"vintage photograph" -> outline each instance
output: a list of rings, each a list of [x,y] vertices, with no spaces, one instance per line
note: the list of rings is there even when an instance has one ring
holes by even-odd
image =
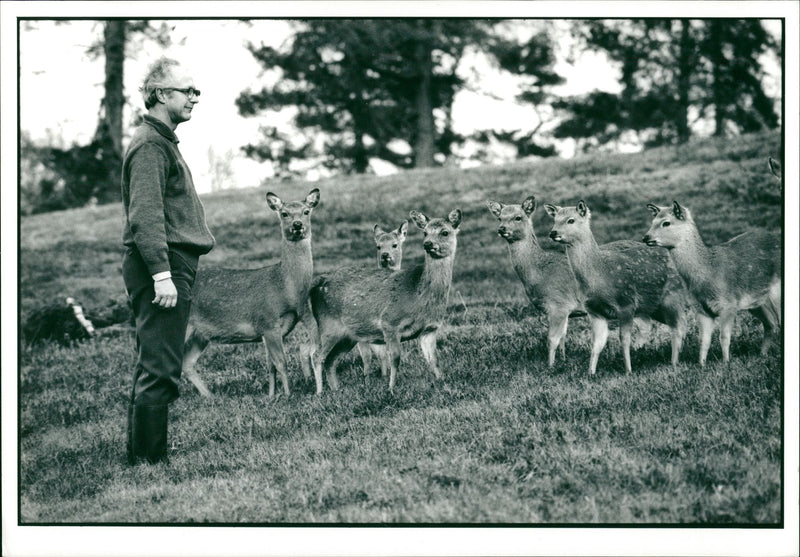
[[[139,532],[203,540],[234,526],[242,544],[201,546],[189,554],[354,554],[530,554],[790,554],[797,545],[797,222],[797,92],[786,81],[796,75],[797,8],[786,2],[746,2],[731,11],[597,10],[599,2],[563,3],[538,12],[522,1],[517,12],[464,1],[458,14],[396,5],[376,14],[320,1],[315,9],[256,2],[243,12],[177,2],[137,9],[103,2],[29,10],[3,8],[3,46],[16,41],[16,53],[3,52],[3,517],[22,538],[68,525],[64,540],[96,527],[102,541],[63,553],[85,555],[115,544],[113,531],[133,541],[112,554],[184,554],[170,545],[150,546]],[[475,537],[501,538],[508,527],[510,547],[465,544]],[[329,535],[352,540],[306,550],[307,538]],[[16,245],[7,246],[9,218],[16,219]],[[601,546],[578,543],[607,532]],[[261,547],[272,535],[292,541]],[[16,170],[5,148],[16,143]]]

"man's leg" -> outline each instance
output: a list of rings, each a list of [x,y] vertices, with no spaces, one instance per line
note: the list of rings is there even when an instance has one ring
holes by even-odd
[[[183,269],[184,261],[170,257],[173,279],[178,291],[178,302],[174,308],[164,309],[152,303],[154,296],[153,284],[141,259],[135,253],[123,264],[123,272],[132,301],[136,325],[137,356],[128,415],[129,421],[128,459],[132,464],[144,460],[152,463],[165,459],[167,455],[168,404],[178,397],[185,335],[191,304],[191,284],[194,278],[194,268]]]

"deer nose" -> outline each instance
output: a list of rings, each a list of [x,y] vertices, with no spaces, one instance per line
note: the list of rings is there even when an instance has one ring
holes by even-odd
[[[389,254],[386,252],[384,252],[381,254],[381,258],[384,260],[388,260],[389,258]]]
[[[551,230],[549,234],[550,238],[555,239],[558,235],[557,231],[553,230]]]
[[[506,228],[504,225],[501,225],[498,229],[499,234],[505,234],[507,229]]]
[[[649,235],[650,234],[646,235],[642,238],[642,242],[647,243],[651,240],[650,239]]]
[[[292,226],[295,230],[299,230],[302,229],[303,225],[302,221],[296,220],[294,222],[293,220]]]
[[[429,240],[427,241],[425,241],[423,245],[424,249],[429,249],[433,247],[433,243]]]

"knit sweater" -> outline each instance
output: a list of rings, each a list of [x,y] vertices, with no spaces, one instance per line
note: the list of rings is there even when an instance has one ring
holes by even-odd
[[[206,224],[204,209],[195,189],[190,171],[178,149],[178,138],[166,124],[149,115],[144,115],[142,124],[135,131],[123,160],[122,179],[122,196],[126,219],[123,234],[123,245],[138,249],[151,275],[170,270],[168,255],[169,249],[178,249],[197,256],[207,253],[213,248],[215,241]]]

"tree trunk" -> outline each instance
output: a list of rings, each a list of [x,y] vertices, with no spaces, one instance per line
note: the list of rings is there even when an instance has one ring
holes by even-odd
[[[103,45],[105,57],[105,72],[104,95],[101,105],[99,119],[92,144],[105,170],[105,177],[94,185],[94,196],[100,202],[118,201],[120,194],[119,185],[122,163],[122,119],[124,103],[124,60],[126,37],[126,22],[122,20],[110,20],[105,22]]]
[[[353,159],[353,169],[356,173],[361,174],[365,173],[369,167],[369,158],[367,150],[364,144],[363,138],[364,134],[356,127],[355,134],[355,142],[352,153]]]
[[[681,30],[678,59],[678,108],[676,116],[676,126],[679,145],[688,142],[690,134],[688,123],[689,93],[690,85],[690,78],[692,70],[692,44],[690,34],[690,21],[687,19],[680,19]]]
[[[430,42],[424,38],[428,35],[422,30],[423,22],[418,22],[418,27],[421,32],[416,46],[415,55],[419,80],[415,103],[417,116],[417,134],[414,148],[415,154],[415,167],[434,167],[435,141],[435,130],[432,109],[433,103],[431,97],[432,93],[431,80],[433,67]]]
[[[118,154],[122,154],[122,118],[124,102],[124,59],[126,36],[126,22],[121,20],[110,20],[105,23],[104,36],[105,71],[105,95],[102,102],[101,120],[105,121],[108,133]]]
[[[725,132],[724,127],[725,122],[726,98],[722,76],[723,70],[724,57],[722,51],[722,34],[721,23],[717,21],[710,21],[710,58],[712,66],[712,101],[714,105],[714,113],[715,123],[714,136],[723,136]]]

